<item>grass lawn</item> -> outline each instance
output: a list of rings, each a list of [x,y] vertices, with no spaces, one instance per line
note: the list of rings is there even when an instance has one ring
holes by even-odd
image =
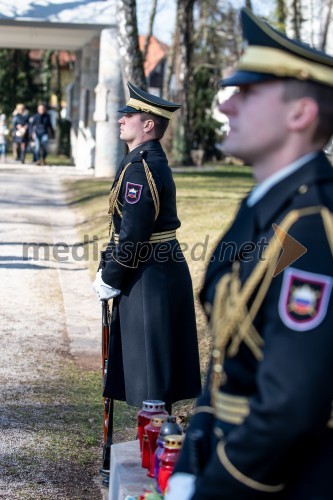
[[[194,287],[200,352],[202,372],[204,376],[209,357],[211,342],[205,319],[197,298],[209,257],[219,238],[226,229],[232,220],[240,201],[250,189],[253,183],[250,168],[241,166],[212,166],[202,170],[192,169],[174,169],[174,176],[177,188],[178,214],[183,224],[178,232],[178,238],[185,248],[185,256],[189,265]],[[98,237],[98,245],[99,251],[108,241],[108,196],[111,184],[111,179],[82,178],[67,180],[65,184],[69,204],[77,212],[80,222],[79,232],[82,240],[87,242],[86,254],[89,259],[88,263],[92,278],[96,271],[98,256],[96,249],[96,237]],[[115,433],[115,440],[131,439],[135,437],[135,418],[136,410],[123,404],[117,404],[116,408]],[[193,400],[176,404],[173,409],[177,415],[186,414],[193,406]]]

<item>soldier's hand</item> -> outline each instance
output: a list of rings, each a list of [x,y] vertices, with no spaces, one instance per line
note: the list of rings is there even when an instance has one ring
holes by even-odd
[[[195,492],[195,486],[196,476],[192,474],[187,473],[179,472],[170,477],[165,495],[163,500],[190,500]]]
[[[102,278],[102,271],[101,269],[97,272],[95,280],[93,283],[93,288],[100,300],[108,300],[115,297],[120,294],[120,290],[112,287],[104,282]]]

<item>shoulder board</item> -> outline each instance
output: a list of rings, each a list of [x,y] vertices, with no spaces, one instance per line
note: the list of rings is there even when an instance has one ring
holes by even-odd
[[[146,155],[146,151],[142,150],[143,151],[138,151],[131,159],[131,163],[140,162],[142,162]]]

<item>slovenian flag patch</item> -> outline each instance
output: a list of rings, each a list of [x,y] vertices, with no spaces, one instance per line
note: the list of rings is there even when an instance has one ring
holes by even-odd
[[[330,276],[307,272],[290,267],[284,273],[283,282],[280,295],[279,304],[279,314],[281,319],[286,326],[297,331],[307,331],[314,328],[320,324],[326,316],[333,283],[333,278]]]
[[[137,203],[140,199],[143,187],[143,185],[127,182],[126,185],[125,199],[127,203],[132,204],[133,204]]]

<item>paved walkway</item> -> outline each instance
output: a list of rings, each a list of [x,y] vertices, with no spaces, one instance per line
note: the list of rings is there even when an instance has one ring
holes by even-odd
[[[1,352],[0,375],[0,479],[0,498],[14,498],[7,492],[9,468],[16,469],[15,454],[20,448],[34,447],[33,432],[21,425],[19,411],[13,424],[12,410],[27,407],[29,395],[26,390],[30,383],[43,382],[41,371],[49,363],[50,367],[60,363],[63,355],[70,353],[84,363],[98,368],[100,364],[100,308],[91,286],[91,281],[84,260],[75,260],[74,248],[78,255],[80,248],[72,245],[79,242],[76,232],[77,222],[73,211],[67,208],[61,186],[62,179],[78,175],[74,167],[41,167],[11,164],[0,164],[0,338]],[[23,479],[17,469],[17,481],[9,483],[11,487],[19,488]],[[42,498],[64,498],[53,493]],[[27,243],[44,243],[43,248],[30,245]],[[32,478],[35,483],[44,478]]]
[[[57,300],[63,304],[66,329],[71,353],[76,356],[88,356],[92,358],[100,355],[99,337],[100,325],[99,307],[92,290],[86,264],[82,258],[83,250],[76,231],[77,222],[74,211],[68,209],[61,187],[61,179],[79,175],[73,167],[36,167],[8,165],[0,165],[0,276],[1,288],[0,295],[1,327],[8,322],[8,311],[17,312],[28,309],[32,315],[38,315],[53,308]],[[41,303],[34,299],[41,294]]]

